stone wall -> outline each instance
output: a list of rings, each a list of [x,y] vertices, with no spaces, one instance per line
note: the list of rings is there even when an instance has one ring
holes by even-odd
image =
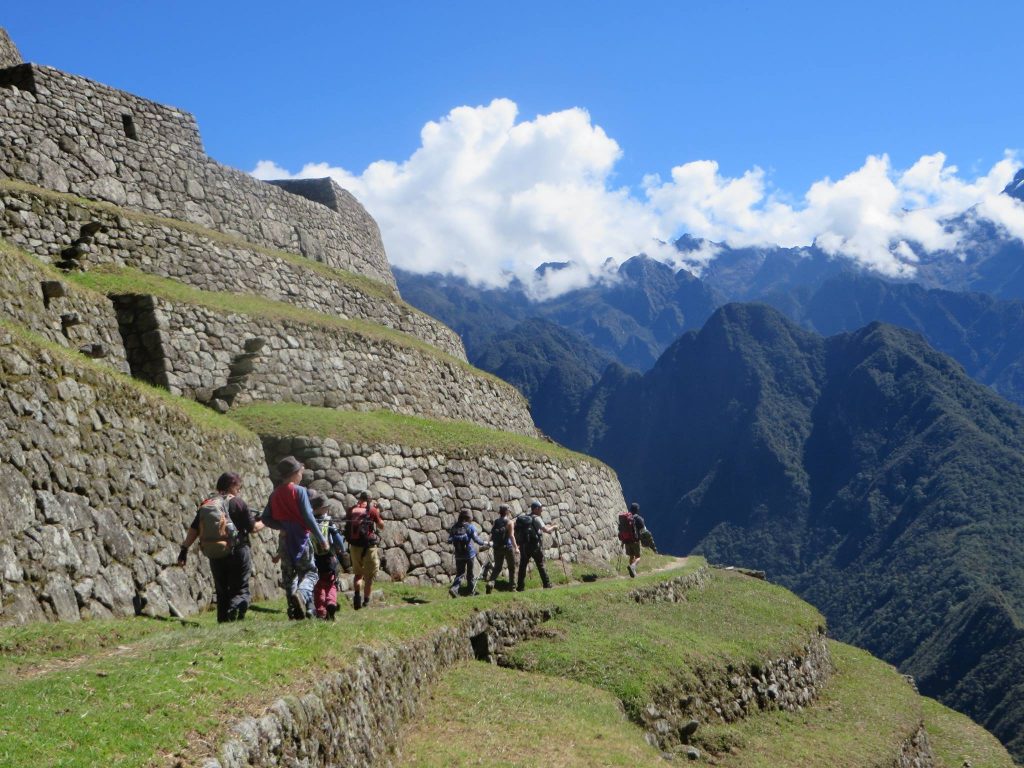
[[[23,180],[40,186],[195,223],[224,232],[238,234],[252,242],[292,251],[336,267],[367,275],[394,287],[394,282],[376,223],[353,197],[339,194],[337,211],[217,163],[205,155],[195,120],[190,114],[51,68],[25,64],[0,70],[0,175]]]
[[[460,337],[446,325],[400,301],[397,292],[381,284],[377,293],[361,285],[359,280],[345,280],[343,275],[332,277],[300,257],[250,245],[195,226],[185,228],[176,221],[76,200],[72,196],[25,189],[23,185],[0,182],[0,236],[39,256],[45,263],[63,262],[86,269],[102,264],[134,267],[147,273],[174,279],[203,290],[252,293],[338,317],[363,319],[413,335],[460,359],[467,359]]]
[[[494,428],[529,435],[537,434],[526,401],[514,387],[434,351],[371,335],[340,325],[317,325],[289,319],[274,319],[217,311],[201,306],[171,302],[151,296],[114,297],[121,329],[133,374],[178,394],[204,402],[234,406],[254,402],[288,402],[353,410],[387,410],[434,419],[467,421]]]
[[[0,242],[0,312],[3,318],[12,319],[51,341],[101,360],[124,373],[130,372],[112,304],[106,297],[83,290],[61,279],[56,272],[45,270],[30,255],[22,254]]]
[[[0,69],[11,67],[21,64],[23,60],[19,51],[5,30],[0,26]]]
[[[58,353],[25,340],[0,327],[0,528],[0,624],[132,615],[140,598],[146,599],[144,613],[167,616],[171,610],[168,601],[181,613],[190,613],[210,604],[213,588],[205,559],[194,552],[186,569],[174,567],[180,543],[199,501],[212,489],[221,471],[237,470],[245,479],[245,493],[254,503],[266,499],[271,489],[259,439],[242,431],[225,432],[201,426],[165,399],[144,393],[122,377],[69,354]],[[253,585],[257,596],[276,594],[276,572],[265,546],[255,536]]]
[[[386,524],[382,544],[383,567],[392,577],[416,583],[444,583],[454,575],[454,562],[446,536],[460,509],[469,508],[485,533],[489,533],[499,503],[509,503],[515,514],[527,510],[533,498],[545,504],[545,521],[559,523],[561,547],[553,536],[545,535],[547,557],[574,561],[611,561],[619,550],[616,519],[625,504],[617,478],[609,468],[591,461],[547,458],[526,454],[514,455],[496,451],[487,455],[447,455],[440,450],[394,445],[350,445],[328,438],[266,436],[262,438],[268,463],[272,465],[285,455],[295,455],[307,468],[304,482],[334,500],[339,510],[354,505],[356,493],[366,489],[379,501]],[[561,568],[554,561],[548,568]]]

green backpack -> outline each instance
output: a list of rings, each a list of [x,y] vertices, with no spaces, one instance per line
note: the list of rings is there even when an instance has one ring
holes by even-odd
[[[201,552],[212,560],[221,559],[232,554],[238,539],[238,532],[230,517],[229,506],[230,497],[217,494],[203,501],[198,511],[199,517],[199,539]]]

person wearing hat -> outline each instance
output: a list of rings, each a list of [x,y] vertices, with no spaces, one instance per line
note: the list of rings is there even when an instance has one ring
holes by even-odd
[[[314,588],[314,604],[317,618],[333,620],[338,608],[337,597],[337,588],[338,570],[346,550],[343,537],[332,519],[330,505],[327,498],[315,490],[309,489],[310,500],[319,528],[329,543],[329,551],[315,556],[315,564],[318,574],[318,580]]]
[[[327,551],[328,543],[315,518],[307,489],[300,485],[304,466],[291,455],[278,462],[276,469],[281,482],[273,492],[260,520],[267,526],[283,532],[281,556],[291,568],[292,578],[287,588],[290,608],[289,613],[297,618],[312,618],[315,614],[313,591],[318,578],[315,560],[315,553]]]
[[[227,555],[209,561],[214,583],[217,606],[217,619],[220,623],[244,619],[251,600],[249,585],[251,570],[250,534],[263,530],[263,524],[255,519],[254,515],[243,499],[238,495],[242,484],[241,476],[234,472],[224,472],[218,479],[216,486],[216,495],[227,500],[227,513],[236,532],[233,546]],[[177,566],[185,566],[189,549],[200,537],[201,520],[198,510],[182,543],[177,561]]]
[[[556,523],[545,524],[542,518],[543,508],[539,501],[534,500],[531,504],[530,513],[520,515],[516,520],[514,532],[516,543],[521,551],[516,590],[522,592],[525,588],[525,575],[530,560],[534,560],[545,590],[553,586],[544,567],[543,540],[543,533],[550,533],[558,527]]]

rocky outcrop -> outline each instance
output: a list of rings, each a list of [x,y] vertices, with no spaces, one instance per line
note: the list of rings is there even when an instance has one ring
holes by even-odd
[[[202,426],[172,402],[145,392],[116,373],[33,342],[0,326],[0,529],[0,623],[126,616],[138,610],[154,615],[195,612],[212,601],[212,584],[204,558],[193,555],[186,569],[174,568],[178,550],[198,502],[211,490],[222,470],[240,471],[253,501],[267,498],[271,487],[258,438],[239,428]],[[274,589],[276,569],[258,541],[254,546],[254,593],[266,597]]]
[[[20,52],[5,30],[0,27],[0,69],[16,66],[23,62]]]
[[[0,242],[0,273],[5,277],[0,282],[0,312],[4,318],[15,321],[50,341],[103,361],[126,374],[129,369],[114,310],[106,297],[80,288],[65,280],[54,270],[46,270],[30,257]]]
[[[256,294],[341,318],[363,319],[412,335],[459,359],[467,359],[460,337],[440,322],[401,301],[397,293],[387,285],[327,267],[290,253],[259,246],[209,229],[36,188],[23,183],[0,181],[0,236],[39,257],[45,263],[59,262],[71,268],[89,269],[99,265],[128,266],[150,274],[177,280],[201,290]]]
[[[336,210],[257,180],[243,172],[220,165],[205,155],[194,116],[91,81],[38,65],[24,64],[0,70],[0,135],[18,137],[18,141],[0,141],[0,174],[60,192],[67,192],[194,223],[228,233],[239,234],[251,242],[287,250],[330,265],[372,277],[394,287],[394,282],[376,223],[352,196],[338,196]]]
[[[534,498],[545,504],[545,520],[560,523],[560,540],[547,536],[547,557],[576,561],[609,561],[617,551],[617,515],[625,505],[617,479],[611,469],[583,457],[573,460],[523,452],[516,454],[503,450],[450,453],[428,447],[348,444],[331,438],[262,436],[269,465],[288,455],[295,455],[307,468],[304,482],[334,500],[340,509],[355,504],[355,494],[367,489],[380,503],[386,523],[382,546],[384,568],[393,578],[418,583],[447,582],[454,573],[454,562],[446,536],[461,509],[469,509],[485,533],[489,531],[500,503],[508,503],[515,513],[526,511]]]
[[[275,318],[218,310],[193,304],[173,303],[155,296],[114,296],[120,325],[133,374],[177,394],[204,402],[221,401],[227,406],[258,402],[288,402],[353,410],[386,410],[444,420],[461,420],[527,435],[537,434],[525,399],[508,384],[422,345],[418,346],[396,334],[390,336],[336,322]]]

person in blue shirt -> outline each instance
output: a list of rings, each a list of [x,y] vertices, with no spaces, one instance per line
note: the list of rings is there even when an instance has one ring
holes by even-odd
[[[485,548],[490,545],[480,538],[476,527],[471,521],[472,517],[470,510],[462,510],[455,525],[449,531],[449,543],[453,544],[456,569],[456,574],[449,591],[452,598],[458,597],[464,574],[469,582],[469,595],[476,595],[475,559],[477,555],[476,545]]]

